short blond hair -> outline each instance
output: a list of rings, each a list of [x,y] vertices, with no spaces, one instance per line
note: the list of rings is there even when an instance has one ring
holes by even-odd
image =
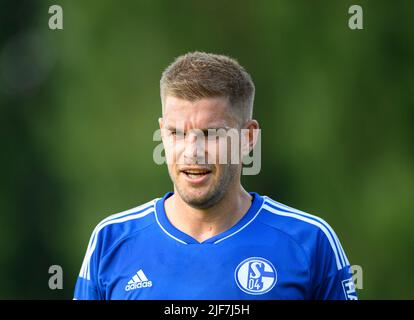
[[[248,72],[234,59],[224,55],[220,55],[196,51],[188,53],[179,57],[164,70],[160,82],[160,92],[163,105],[165,97],[168,95],[183,99],[190,101],[195,101],[202,98],[219,97],[223,97],[227,98],[236,113],[243,119],[251,119],[253,110],[253,105],[255,90],[253,82]]]

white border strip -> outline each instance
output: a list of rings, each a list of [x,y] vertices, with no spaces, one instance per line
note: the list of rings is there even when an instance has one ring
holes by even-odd
[[[158,214],[156,208],[156,202],[154,205],[154,208],[156,220],[158,224],[163,231],[165,233],[170,237],[179,242],[183,244],[187,244],[186,242],[182,241],[183,240],[177,238],[169,233],[161,224],[159,221],[158,216]],[[161,201],[163,200],[158,200]]]
[[[245,228],[256,219],[256,218],[261,211],[265,202],[266,201],[263,201],[260,207],[257,211],[257,213],[253,216],[254,217],[250,220],[244,225],[234,232],[214,242],[214,244],[220,243],[222,241],[236,234],[241,231]]]

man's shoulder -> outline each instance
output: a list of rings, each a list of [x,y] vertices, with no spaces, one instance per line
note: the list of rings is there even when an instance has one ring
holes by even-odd
[[[325,220],[318,216],[286,205],[267,196],[263,196],[264,202],[263,200],[262,210],[266,213],[261,217],[265,216],[265,223],[289,232],[294,231],[299,231],[308,233],[318,233],[322,231],[331,229],[330,225]]]
[[[84,259],[79,276],[88,280],[90,279],[91,259],[100,259],[99,257],[103,256],[113,248],[115,244],[119,243],[123,240],[137,233],[154,223],[155,219],[154,216],[155,204],[158,199],[153,199],[153,200],[128,210],[113,214],[102,220],[98,223],[93,231],[89,241],[86,254]]]
[[[145,203],[124,211],[110,215],[99,222],[92,233],[91,240],[95,238],[102,241],[104,240],[107,245],[116,242],[133,234],[143,229],[152,224],[156,221],[154,217],[155,208],[155,204],[159,198],[157,198]]]
[[[300,245],[310,248],[320,245],[321,241],[328,243],[335,247],[337,242],[339,242],[335,233],[331,226],[326,221],[320,217],[292,207],[288,206],[269,197],[263,195],[264,201],[262,207],[261,222],[279,231],[284,233],[290,237]]]
[[[301,246],[310,256],[314,255],[318,256],[322,255],[325,257],[330,255],[335,262],[338,270],[350,264],[349,263],[338,237],[333,229],[325,220],[318,216],[299,210],[276,201],[264,195],[264,201],[262,207],[261,221],[267,225],[284,233],[289,236]]]
[[[261,222],[287,235],[303,248],[308,254],[312,255],[318,252],[331,253],[335,258],[339,270],[349,263],[344,253],[338,237],[330,225],[323,219],[318,216],[296,209],[274,200],[264,195],[264,201],[262,207]]]

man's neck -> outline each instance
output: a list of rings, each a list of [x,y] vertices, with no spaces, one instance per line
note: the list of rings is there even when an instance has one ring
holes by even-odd
[[[236,192],[226,192],[226,195],[216,204],[210,208],[204,209],[193,208],[183,201],[177,192],[167,199],[164,204],[167,217],[174,226],[181,231],[191,236],[199,242],[201,242],[227,230],[237,223],[241,219],[251,206],[252,196],[240,186]]]

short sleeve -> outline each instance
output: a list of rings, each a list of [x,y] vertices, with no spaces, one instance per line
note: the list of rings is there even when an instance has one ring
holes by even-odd
[[[74,300],[99,300],[103,299],[98,283],[98,267],[99,261],[98,254],[100,245],[97,233],[95,229],[90,239],[82,265],[81,269],[76,282],[74,294]]]
[[[317,286],[314,294],[314,298],[318,300],[358,300],[355,286],[352,277],[349,266],[346,267],[330,275],[322,280],[320,284]]]
[[[318,245],[314,259],[314,267],[312,271],[313,275],[313,285],[312,298],[318,300],[357,300],[358,298],[355,286],[353,280],[349,262],[340,242],[334,231],[326,224],[327,227],[321,231],[318,237]]]

